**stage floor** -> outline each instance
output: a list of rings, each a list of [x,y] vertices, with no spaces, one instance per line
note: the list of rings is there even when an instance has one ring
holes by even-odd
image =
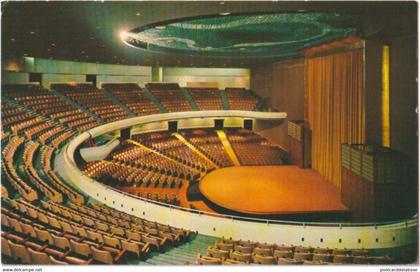
[[[257,215],[272,215],[326,213],[332,213],[349,212],[349,210],[340,200],[340,191],[316,172],[310,169],[302,169],[295,166],[243,166],[218,169],[211,172],[202,178],[199,184],[200,191],[208,200],[224,208],[241,213]]]

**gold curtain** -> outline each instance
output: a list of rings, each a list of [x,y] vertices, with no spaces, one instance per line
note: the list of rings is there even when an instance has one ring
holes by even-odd
[[[305,112],[305,118],[312,132],[312,167],[338,187],[341,187],[341,143],[364,143],[365,135],[365,110],[363,80],[363,49],[358,49],[343,53],[313,58],[306,59],[305,64],[306,103]]]

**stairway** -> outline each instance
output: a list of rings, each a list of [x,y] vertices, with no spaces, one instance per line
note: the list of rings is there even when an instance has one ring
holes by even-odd
[[[200,110],[192,97],[187,88],[181,88],[181,90],[185,98],[186,99],[193,110],[194,111],[198,111]]]
[[[216,132],[227,153],[234,165],[235,166],[240,166],[240,163],[238,158],[237,157],[235,152],[234,151],[227,138],[227,136],[223,130],[216,130]]]
[[[148,98],[158,107],[161,112],[162,113],[166,113],[168,112],[160,102],[147,87],[142,88],[142,89]]]
[[[220,90],[220,97],[222,101],[224,111],[225,110],[230,110],[230,109],[225,89],[221,89],[223,90]]]
[[[131,264],[146,265],[183,265],[187,264],[187,263],[191,265],[195,264],[195,259],[198,253],[200,253],[203,255],[207,255],[207,247],[210,245],[214,245],[214,241],[218,239],[215,237],[197,234],[197,236],[190,241],[177,247],[170,249],[163,253],[159,253],[153,252],[147,260],[141,261],[134,260],[127,261]]]
[[[68,97],[61,93],[53,89],[50,89],[50,92],[59,97],[65,101],[69,104],[76,108],[80,109],[81,111],[85,113],[89,116],[91,116],[98,120],[101,124],[105,124],[105,121],[97,115],[91,112],[87,109],[81,105],[77,103]]]
[[[135,113],[131,111],[131,110],[109,91],[105,89],[103,89],[104,95],[110,99],[121,108],[130,116],[128,117],[135,117],[136,115]]]

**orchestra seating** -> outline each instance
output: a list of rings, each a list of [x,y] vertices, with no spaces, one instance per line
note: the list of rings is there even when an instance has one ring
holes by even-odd
[[[200,110],[223,110],[223,106],[222,101],[220,95],[220,91],[216,88],[189,88],[188,90],[191,96]]]
[[[208,246],[207,253],[207,257],[197,253],[196,260],[196,264],[200,265],[219,264],[227,265],[238,264],[242,265],[251,264],[274,265],[272,264],[285,265],[295,264],[315,265],[332,264],[336,265],[361,264],[390,264],[395,263],[393,259],[387,256],[378,255],[371,251],[363,249],[342,249],[318,248],[288,245],[280,245],[239,240],[227,239],[216,240],[214,246]]]
[[[104,120],[110,122],[128,118],[128,114],[103,93],[103,91],[98,89],[94,86],[86,83],[87,84],[51,84],[51,88],[55,90],[60,92],[65,95],[69,98],[78,103],[98,116]]]
[[[184,97],[183,93],[178,84],[174,83],[147,83],[146,86],[160,102],[163,106],[168,112],[187,111],[192,111],[192,109],[188,102]]]
[[[251,111],[255,110],[256,107],[258,103],[258,96],[249,90],[247,90],[243,88],[226,88],[225,90],[227,99],[228,99],[229,106],[231,110],[238,110]]]
[[[272,144],[268,140],[256,133],[242,128],[227,128],[225,131],[229,141],[237,156],[242,166],[243,165],[279,165],[283,164],[283,150],[279,147]]]
[[[107,90],[120,101],[128,108],[138,116],[148,115],[160,113],[159,109],[147,96],[144,92],[137,84],[125,83],[105,83],[107,84],[102,84],[102,88]]]
[[[183,143],[169,132],[167,131],[162,131],[160,132],[156,132],[140,134],[133,136],[133,140],[134,139],[166,156],[175,160],[191,168],[204,173],[208,172],[214,169],[214,166],[210,164],[210,162],[200,156],[196,153],[191,150],[188,146]]]
[[[179,178],[184,178],[191,181],[199,177],[199,171],[184,164],[166,157],[159,153],[139,147],[127,142],[125,142],[113,151],[110,155],[113,161],[119,162],[134,167],[145,169],[156,172]],[[138,140],[138,136],[134,136],[133,139]]]
[[[179,131],[180,134],[190,142],[205,155],[220,167],[224,167],[233,166],[232,162],[226,152],[223,145],[215,131],[212,129],[184,129]]]

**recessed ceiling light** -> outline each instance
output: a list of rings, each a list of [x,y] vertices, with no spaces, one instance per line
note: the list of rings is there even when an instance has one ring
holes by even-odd
[[[31,36],[32,35],[36,33],[34,31],[30,31]]]
[[[15,38],[11,38],[10,41],[14,42],[15,40]]]
[[[51,43],[51,46],[55,46],[55,43]]]
[[[137,16],[140,16],[142,14],[138,12],[139,13],[134,14]]]
[[[232,14],[229,12],[223,12],[218,14],[222,15],[220,16],[226,16]]]

